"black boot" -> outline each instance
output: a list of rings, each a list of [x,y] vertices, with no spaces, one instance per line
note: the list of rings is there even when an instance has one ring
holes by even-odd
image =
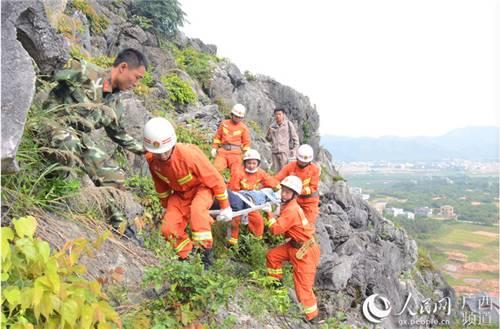
[[[203,253],[201,258],[202,262],[204,265],[204,269],[206,270],[213,265],[213,253],[212,248],[207,248],[203,250]]]

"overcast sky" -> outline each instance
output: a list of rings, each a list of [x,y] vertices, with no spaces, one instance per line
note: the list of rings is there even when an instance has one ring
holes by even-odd
[[[353,136],[397,135],[401,136],[440,135],[452,129],[467,126],[492,125],[500,126],[500,64],[500,10],[497,0],[421,0],[417,1],[395,0],[294,1],[290,0],[216,0],[212,1],[192,0],[180,0],[189,22],[182,29],[186,35],[217,45],[219,56],[227,57],[243,71],[268,75],[310,97],[311,102],[317,105],[321,120],[320,133]]]

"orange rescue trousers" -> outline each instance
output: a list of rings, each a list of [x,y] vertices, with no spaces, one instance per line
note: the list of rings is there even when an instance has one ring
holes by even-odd
[[[208,211],[213,202],[213,194],[211,190],[205,187],[198,187],[191,198],[187,197],[183,198],[179,194],[175,193],[169,197],[166,214],[163,218],[161,230],[165,239],[171,243],[179,257],[183,259],[187,258],[193,247],[193,243],[201,246],[204,248],[212,248],[212,239],[211,226],[213,220]],[[186,228],[189,223],[192,233],[192,240],[186,232]]]
[[[291,263],[293,268],[293,275],[295,290],[298,299],[302,306],[307,319],[310,320],[314,318],[318,315],[317,303],[313,288],[317,266],[319,262],[320,254],[319,246],[315,242],[308,250],[302,259],[299,259],[295,256],[299,249],[295,248],[288,242],[272,249],[266,255],[268,274],[273,277],[279,279],[283,278],[282,264],[287,261]]]
[[[232,175],[242,164],[242,150],[238,149],[228,151],[220,147],[217,152],[216,157],[214,161],[214,166],[218,172],[223,173],[224,169],[229,168]]]
[[[248,214],[248,228],[250,232],[258,238],[262,238],[264,231],[264,224],[262,216],[259,211],[255,211]],[[239,231],[240,230],[239,226],[241,222],[241,217],[239,216],[234,218],[233,219],[231,225],[231,237],[228,241],[230,244],[235,245],[238,243]]]

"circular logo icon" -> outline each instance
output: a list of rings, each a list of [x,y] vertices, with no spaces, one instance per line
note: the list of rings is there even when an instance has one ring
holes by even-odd
[[[155,148],[159,148],[160,144],[158,141],[154,141],[153,144],[153,145]]]
[[[363,304],[362,310],[363,314],[368,321],[376,324],[382,322],[385,318],[389,316],[391,309],[390,301],[386,298],[377,294],[373,294],[366,299]],[[383,309],[380,309],[376,304],[376,300],[380,300],[383,305]]]

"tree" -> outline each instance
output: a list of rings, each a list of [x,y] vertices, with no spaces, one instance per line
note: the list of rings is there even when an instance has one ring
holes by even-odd
[[[182,27],[185,19],[185,13],[181,8],[179,2],[176,0],[138,0],[133,2],[132,7],[132,14],[145,17],[151,21],[151,28],[158,33],[170,36],[174,35],[178,31],[178,27]]]

